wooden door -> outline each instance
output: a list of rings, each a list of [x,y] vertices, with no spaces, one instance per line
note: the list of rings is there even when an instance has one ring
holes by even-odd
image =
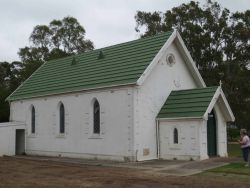
[[[208,155],[211,156],[216,156],[217,154],[217,135],[216,122],[214,113],[213,111],[208,115],[207,128],[207,143]]]

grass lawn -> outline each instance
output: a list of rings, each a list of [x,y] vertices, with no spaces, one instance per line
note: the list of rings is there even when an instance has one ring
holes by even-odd
[[[250,180],[250,168],[244,167],[245,164],[242,159],[242,155],[241,150],[239,144],[235,143],[229,143],[228,146],[228,153],[229,157],[236,157],[241,159],[239,160],[242,160],[242,162],[233,162],[229,164],[218,168],[212,169],[211,169],[200,174],[200,176],[201,176],[213,179],[218,179],[222,180],[226,182],[230,182],[239,181],[249,184]]]
[[[208,172],[219,173],[233,174],[242,175],[246,175],[250,177],[250,168],[244,167],[245,162],[244,164],[243,162],[241,163],[232,163],[228,165],[221,167],[209,170]]]
[[[211,169],[202,173],[196,176],[204,177],[208,179],[211,179],[211,181],[218,180],[219,180],[225,183],[225,182],[229,183],[233,186],[235,183],[236,182],[240,182],[243,184],[239,187],[250,187],[250,168],[244,167],[244,163],[242,162],[238,163],[234,162],[236,163],[232,163],[219,168]]]
[[[241,149],[240,148],[239,144],[235,143],[229,143],[228,146],[228,153],[229,157],[242,157]]]

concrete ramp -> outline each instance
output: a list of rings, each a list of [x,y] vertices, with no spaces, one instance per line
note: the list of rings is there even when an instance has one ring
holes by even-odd
[[[0,156],[7,155],[11,156],[14,155],[19,154],[23,154],[25,151],[25,124],[21,122],[7,122],[5,123],[0,123]]]

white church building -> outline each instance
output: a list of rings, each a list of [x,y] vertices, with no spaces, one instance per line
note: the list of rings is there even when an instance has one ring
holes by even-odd
[[[0,124],[0,155],[13,155],[25,153],[29,155],[56,156],[79,158],[117,160],[122,161],[139,161],[155,159],[202,160],[214,156],[227,157],[227,122],[235,120],[234,116],[220,86],[207,88],[181,37],[177,31],[173,31],[87,52],[77,55],[50,61],[45,63],[28,79],[7,98],[10,104],[10,122]]]

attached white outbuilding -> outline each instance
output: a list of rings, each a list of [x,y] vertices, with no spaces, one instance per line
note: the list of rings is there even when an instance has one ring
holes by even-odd
[[[9,122],[7,123],[0,123],[0,156],[6,155],[10,155],[23,154],[25,151],[25,124],[21,122]]]
[[[61,156],[130,161],[140,161],[160,158],[169,159],[204,159],[208,157],[207,141],[207,122],[213,110],[216,121],[216,155],[227,156],[226,139],[226,121],[234,121],[233,115],[220,87],[207,88],[178,32],[172,31],[141,39],[83,53],[78,55],[50,61],[44,64],[12,94],[7,99],[10,103],[10,120],[14,122],[23,122],[25,131],[25,153],[31,155]],[[184,93],[188,91],[199,91],[206,96],[206,91],[211,91],[209,100],[202,107],[201,114],[194,116],[178,116],[169,113],[172,109],[167,105],[171,98],[178,91]],[[173,143],[173,134],[177,130],[177,144]],[[193,108],[189,108],[188,103],[182,103],[188,106],[181,106],[191,112]],[[175,104],[176,109],[180,104]]]
[[[232,112],[229,107],[222,90],[221,87],[208,87],[206,88],[172,91],[170,95],[161,110],[158,116],[157,121],[159,137],[159,141],[158,145],[159,149],[159,158],[166,159],[176,159],[189,160],[206,159],[212,156],[216,156],[227,157],[227,122],[235,120]]]

